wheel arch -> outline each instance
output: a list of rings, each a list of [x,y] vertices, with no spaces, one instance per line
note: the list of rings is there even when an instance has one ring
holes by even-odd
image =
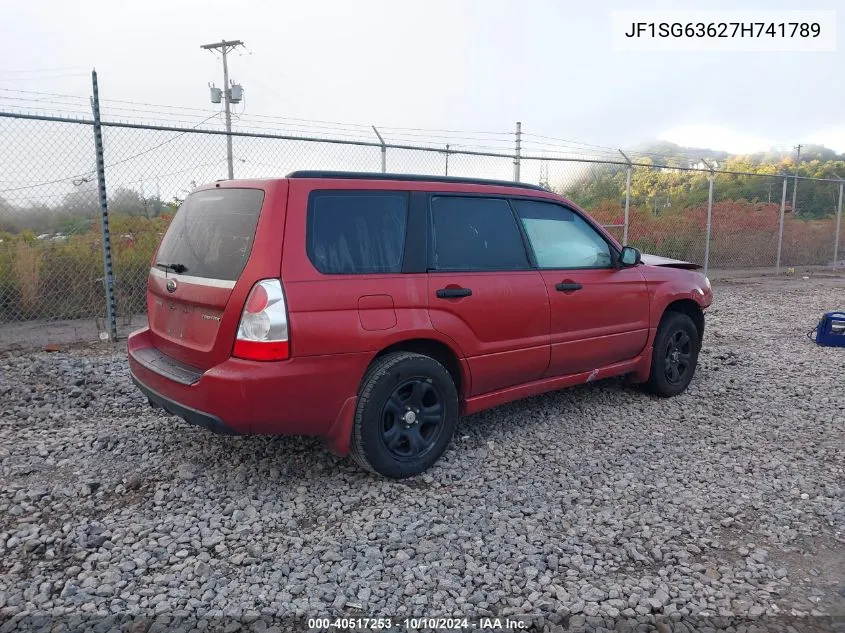
[[[469,370],[456,351],[446,343],[432,338],[413,338],[395,342],[379,351],[372,360],[371,364],[388,353],[403,351],[416,353],[431,357],[445,367],[455,383],[459,398],[468,392],[470,381]]]
[[[669,312],[673,312],[685,314],[690,317],[696,327],[699,338],[699,346],[703,340],[705,323],[704,312],[697,302],[691,299],[678,299],[669,303],[664,310],[661,319]]]

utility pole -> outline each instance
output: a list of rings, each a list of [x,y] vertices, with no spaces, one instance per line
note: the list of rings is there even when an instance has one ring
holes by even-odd
[[[227,53],[239,46],[243,46],[243,42],[239,40],[228,41],[224,40],[216,43],[201,45],[201,49],[211,50],[215,50],[219,49],[222,55],[223,71],[223,96],[225,107],[225,118],[227,137],[227,153],[228,179],[234,179],[233,166],[232,144],[231,127],[231,112],[232,92],[229,83],[227,57]]]
[[[798,168],[800,164],[800,154],[802,146],[801,144],[798,144],[795,149],[797,150],[796,159],[796,165],[795,172],[793,189],[792,206],[791,210],[794,216],[796,212],[797,195],[798,179]]]
[[[514,181],[519,183],[520,179],[521,153],[521,122],[516,122],[515,142],[514,169]]]

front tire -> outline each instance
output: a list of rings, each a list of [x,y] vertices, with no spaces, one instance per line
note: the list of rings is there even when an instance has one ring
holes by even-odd
[[[364,468],[392,479],[402,479],[422,473],[438,460],[450,442],[458,420],[458,393],[452,377],[443,365],[428,356],[409,352],[393,352],[377,359],[368,370],[360,387],[354,422],[350,448],[351,457]]]
[[[687,314],[676,312],[667,312],[663,317],[658,328],[654,342],[650,375],[645,387],[650,392],[663,397],[675,396],[686,390],[694,374],[700,347],[700,336],[695,324]]]

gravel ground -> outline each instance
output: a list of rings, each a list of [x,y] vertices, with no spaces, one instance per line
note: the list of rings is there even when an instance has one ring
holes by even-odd
[[[218,437],[151,410],[130,383],[123,352],[98,347],[0,358],[0,631],[31,629],[33,613],[70,627],[70,615],[95,616],[105,629],[108,614],[136,614],[133,631],[146,631],[155,615],[172,628],[180,617],[197,627],[262,630],[268,618],[278,629],[293,628],[293,617],[346,615],[355,617],[520,616],[536,630],[556,631],[653,625],[657,631],[741,627],[730,615],[749,623],[788,623],[797,630],[836,626],[845,611],[845,349],[818,348],[804,336],[823,312],[843,306],[845,280],[724,282],[716,286],[698,373],[687,393],[668,401],[647,396],[619,381],[607,381],[520,402],[463,419],[450,451],[427,475],[399,483],[382,480],[324,452],[316,440]]]

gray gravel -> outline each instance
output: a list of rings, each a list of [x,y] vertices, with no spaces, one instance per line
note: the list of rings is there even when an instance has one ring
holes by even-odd
[[[243,623],[292,616],[526,616],[537,630],[594,629],[663,618],[677,631],[714,626],[716,616],[796,618],[799,623],[845,611],[845,349],[819,348],[804,337],[823,311],[844,307],[843,280],[727,282],[717,285],[698,373],[687,394],[667,401],[647,396],[619,381],[602,382],[509,405],[462,420],[450,451],[427,475],[399,483],[382,480],[324,452],[317,441],[292,438],[236,438],[215,436],[151,410],[129,381],[123,351],[91,348],[0,358],[0,620],[0,631],[13,629],[15,615],[132,614],[169,618],[232,617]]]

